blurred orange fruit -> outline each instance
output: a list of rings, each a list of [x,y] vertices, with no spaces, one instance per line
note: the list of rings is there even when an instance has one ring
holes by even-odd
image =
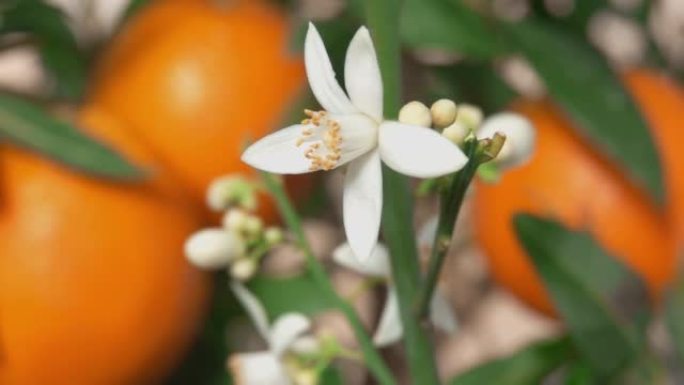
[[[285,14],[268,2],[261,0],[183,0],[154,2],[134,18],[115,40],[99,64],[94,86],[89,95],[91,101],[121,119],[159,159],[163,165],[177,175],[195,199],[203,201],[208,184],[216,177],[231,173],[252,175],[253,171],[240,161],[240,154],[247,143],[262,137],[280,124],[288,107],[303,89],[305,77],[301,55],[288,53],[289,26]],[[276,215],[269,204],[260,213],[269,219]]]
[[[672,79],[660,73],[648,70],[631,71],[625,78],[625,82],[640,106],[642,111],[651,125],[652,131],[658,144],[664,168],[670,206],[669,210],[673,215],[673,220],[678,233],[679,246],[684,246],[684,151],[682,147],[684,143],[684,89]]]
[[[652,295],[657,298],[676,272],[676,256],[670,222],[643,192],[634,188],[616,166],[588,145],[585,139],[578,136],[568,120],[549,102],[520,101],[513,106],[514,110],[526,116],[536,126],[538,137],[535,153],[528,164],[505,173],[498,184],[478,183],[474,200],[477,237],[484,251],[494,278],[526,303],[548,314],[554,314],[554,308],[540,280],[514,232],[511,218],[518,213],[528,213],[556,219],[570,228],[588,230],[607,251],[628,265],[644,279]],[[684,135],[679,124],[684,106],[684,98],[669,83],[653,74],[639,72],[626,76],[628,86],[634,94],[654,132],[657,142],[662,145],[664,165],[669,190],[679,211],[680,221],[684,218],[681,207],[684,203],[683,175],[684,165],[684,152],[676,150],[676,143],[683,143]]]
[[[0,354],[0,383],[4,385],[54,384],[59,385],[112,385],[157,383],[177,365],[200,328],[210,290],[209,276],[188,265],[182,253],[182,246],[187,236],[199,226],[199,213],[174,192],[171,181],[159,175],[148,182],[125,184],[93,179],[63,168],[34,154],[4,145],[0,154]],[[154,160],[135,142],[131,141],[117,121],[96,108],[88,107],[80,113],[79,120],[96,136],[112,145],[151,172],[155,171]]]

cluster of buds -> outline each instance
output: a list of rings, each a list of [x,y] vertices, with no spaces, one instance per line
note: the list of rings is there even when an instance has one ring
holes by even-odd
[[[482,111],[479,107],[465,103],[457,105],[454,101],[447,99],[440,99],[433,103],[430,108],[418,101],[412,101],[403,106],[399,113],[399,122],[430,127],[440,131],[442,135],[461,148],[468,139],[487,140],[497,140],[505,138],[494,160],[497,166],[501,168],[509,168],[523,164],[530,158],[534,150],[535,136],[535,129],[528,120],[520,115],[509,112],[497,113],[485,119]]]
[[[203,229],[193,234],[185,243],[185,253],[188,260],[196,266],[208,270],[227,269],[232,278],[241,281],[246,281],[254,276],[263,257],[271,248],[283,241],[283,233],[281,229],[276,227],[266,227],[261,219],[253,213],[257,207],[256,186],[246,179],[234,176],[219,178],[210,185],[207,194],[207,204],[212,210],[223,213],[222,226]]]

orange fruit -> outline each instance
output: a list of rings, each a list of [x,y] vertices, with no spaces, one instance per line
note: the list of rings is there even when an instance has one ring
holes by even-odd
[[[588,230],[607,251],[637,272],[645,281],[653,297],[657,298],[675,273],[676,262],[671,227],[668,220],[643,192],[634,188],[619,169],[591,147],[586,140],[577,135],[570,122],[549,102],[519,101],[512,109],[531,119],[537,130],[537,143],[534,155],[528,165],[506,172],[498,184],[477,183],[474,202],[477,237],[483,249],[495,280],[528,304],[548,314],[554,314],[554,309],[548,295],[514,232],[512,219],[516,213],[529,213],[554,219],[573,229]],[[655,132],[667,130],[673,132],[676,119],[674,94],[661,93],[658,86],[631,87]],[[664,160],[668,171],[676,153]],[[680,154],[680,170],[684,158]],[[628,76],[630,82],[636,77]]]
[[[660,73],[648,70],[631,71],[625,77],[625,81],[649,122],[658,145],[663,165],[670,206],[669,211],[672,215],[677,232],[680,246],[684,245],[684,152],[681,147],[684,142],[684,89],[672,79]]]
[[[0,157],[0,382],[4,385],[54,384],[59,385],[93,385],[150,384],[159,382],[180,360],[198,332],[207,304],[210,288],[210,277],[187,264],[182,252],[182,245],[187,236],[199,226],[201,215],[168,187],[171,183],[158,176],[147,182],[124,184],[91,178],[64,168],[34,154],[8,146],[2,146]],[[99,110],[89,107],[79,114],[79,119],[92,133],[150,170],[156,169],[152,160],[140,146],[124,134],[116,120]]]
[[[203,202],[207,186],[216,177],[234,172],[252,176],[254,171],[240,161],[240,155],[247,142],[258,139],[279,126],[289,105],[304,88],[305,77],[301,55],[288,53],[289,25],[283,12],[265,0],[197,0],[193,1],[158,1],[142,10],[119,35],[105,53],[96,71],[95,83],[89,94],[90,101],[122,120],[159,159],[163,165],[177,175],[195,199]],[[260,213],[267,217],[274,217],[273,209],[270,205]]]

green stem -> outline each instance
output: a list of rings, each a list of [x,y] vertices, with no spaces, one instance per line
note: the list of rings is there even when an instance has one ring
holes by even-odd
[[[385,385],[392,385],[396,384],[395,380],[374,346],[354,308],[336,292],[322,265],[314,255],[304,234],[301,222],[280,181],[272,175],[267,173],[261,173],[266,188],[275,199],[281,215],[290,231],[294,234],[298,245],[304,253],[308,269],[313,278],[322,291],[322,294],[332,299],[339,311],[343,313],[353,330],[359,344],[367,366],[379,383]]]
[[[404,342],[412,383],[423,385],[440,384],[433,353],[434,349],[428,336],[427,330],[413,312],[413,303],[420,285],[420,270],[414,231],[412,225],[413,212],[412,199],[406,177],[386,167],[383,167],[383,233],[390,250],[393,279],[398,296],[401,320],[404,332]],[[386,117],[396,117],[400,104],[400,73],[399,14],[401,6],[401,0],[366,0],[366,18],[373,37],[382,74],[384,99],[384,112]]]
[[[468,188],[481,163],[476,155],[477,149],[477,140],[467,141],[465,151],[469,158],[467,165],[453,176],[451,185],[440,194],[440,211],[437,228],[430,257],[425,280],[420,289],[416,304],[416,310],[420,319],[428,319],[431,302],[445,258],[449,249],[455,225]]]

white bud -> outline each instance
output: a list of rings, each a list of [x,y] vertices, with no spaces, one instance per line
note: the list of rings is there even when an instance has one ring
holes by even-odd
[[[462,145],[465,139],[472,131],[471,129],[464,124],[456,120],[454,123],[447,127],[442,131],[442,135],[448,139],[452,142],[457,145]]]
[[[534,128],[530,121],[520,115],[508,112],[504,112],[489,117],[478,131],[476,135],[478,139],[491,138],[494,134],[499,133],[505,136],[506,140],[495,161],[503,167],[508,168],[524,164],[533,154],[536,137],[536,133]]]
[[[468,127],[473,130],[478,128],[482,122],[483,118],[483,114],[480,108],[476,106],[468,104],[462,104],[458,106],[457,112],[456,121],[460,122]]]
[[[250,215],[245,220],[243,229],[247,234],[252,235],[256,235],[260,233],[263,229],[263,222],[260,218],[256,216]]]
[[[274,245],[279,243],[283,241],[284,237],[282,230],[276,227],[270,227],[266,229],[264,233],[264,237],[266,241],[269,245]]]
[[[307,368],[300,368],[295,370],[294,370],[292,374],[292,378],[294,385],[317,385],[319,382],[319,378],[318,374],[315,370]]]
[[[225,229],[236,232],[241,232],[244,228],[247,222],[249,215],[243,210],[234,208],[227,211],[224,215],[222,219],[222,224]]]
[[[229,263],[243,254],[245,250],[245,245],[241,239],[231,232],[218,228],[211,228],[198,231],[186,241],[184,247],[186,258],[194,265],[200,268],[207,269],[218,269],[226,267]]]
[[[298,338],[294,341],[290,347],[290,350],[296,353],[301,354],[305,354],[310,355],[317,354],[321,349],[321,342],[317,338],[312,335],[306,335]]]
[[[399,112],[399,116],[398,120],[402,123],[425,127],[430,127],[432,123],[430,109],[422,103],[417,101],[412,101],[403,106]]]
[[[251,210],[256,209],[257,201],[254,187],[250,182],[239,176],[230,175],[218,178],[213,181],[207,190],[206,201],[209,208],[215,211],[221,211],[226,209],[233,205],[237,205],[246,209]]]
[[[257,262],[251,258],[242,258],[237,260],[231,265],[230,272],[231,276],[235,279],[241,281],[246,281],[252,278],[255,274],[257,270],[258,266]]]
[[[432,121],[435,127],[440,128],[444,128],[450,125],[455,121],[457,113],[457,107],[455,103],[451,100],[447,99],[441,99],[432,104],[430,109]]]

